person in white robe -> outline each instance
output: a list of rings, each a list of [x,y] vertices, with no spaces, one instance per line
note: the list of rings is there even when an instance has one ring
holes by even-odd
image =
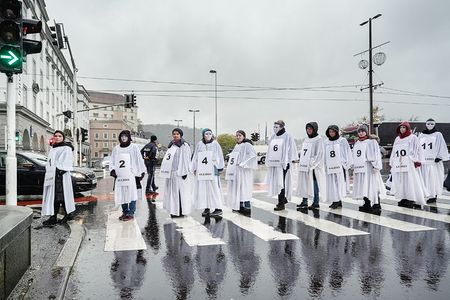
[[[72,219],[71,213],[76,210],[75,209],[73,189],[71,175],[70,173],[73,169],[73,146],[69,143],[65,142],[65,136],[62,131],[56,130],[53,135],[53,142],[51,150],[49,151],[44,182],[42,211],[41,216],[52,216],[42,223],[46,226],[50,226],[55,224],[58,222],[57,215],[61,205],[63,206],[65,215],[62,221],[66,221]]]
[[[247,215],[251,213],[251,204],[253,185],[253,172],[257,167],[257,155],[251,141],[246,138],[246,133],[242,130],[238,130],[236,133],[236,141],[237,143],[234,148],[229,157],[225,178],[227,182],[227,189],[228,191],[226,199],[226,205],[234,211],[238,211],[243,214]]]
[[[291,163],[298,162],[298,154],[296,145],[293,137],[285,131],[285,122],[281,120],[275,121],[273,127],[274,133],[269,140],[269,142],[265,164],[267,168],[266,182],[268,186],[268,196],[271,197],[278,195],[278,203],[274,209],[276,211],[284,210],[286,203],[291,200],[293,189],[292,175],[290,167]]]
[[[441,132],[436,130],[436,122],[432,119],[428,119],[425,124],[426,128],[419,136],[419,142],[422,147],[424,154],[424,161],[419,170],[424,181],[425,186],[429,193],[431,198],[426,201],[428,204],[436,202],[438,196],[441,196],[443,191],[443,184],[445,179],[444,162],[449,160],[449,155],[447,145]]]
[[[412,208],[416,205],[418,206],[425,205],[425,199],[428,193],[425,186],[422,178],[418,169],[422,164],[424,160],[423,149],[420,144],[418,137],[412,134],[409,122],[404,121],[397,127],[397,136],[394,142],[389,164],[390,164],[392,177],[391,193],[395,196],[396,199],[400,199],[398,206]]]
[[[348,174],[348,170],[353,164],[353,159],[350,147],[346,139],[339,136],[339,128],[335,125],[331,125],[326,129],[326,134],[328,138],[324,143],[324,149],[326,177],[326,201],[331,202],[330,208],[334,209],[342,207],[342,199],[346,196],[347,192],[346,174]]]
[[[204,217],[208,216],[215,217],[222,215],[222,208],[223,202],[220,181],[220,173],[224,168],[224,159],[222,149],[219,143],[215,140],[211,129],[206,128],[202,130],[202,140],[197,143],[191,164],[191,170],[195,176],[194,191],[193,196],[194,204],[197,209],[204,209],[202,216]]]
[[[364,204],[359,207],[359,211],[371,213],[379,215],[381,212],[380,198],[386,195],[384,184],[381,175],[382,163],[381,154],[378,143],[375,136],[368,136],[368,126],[364,125],[360,125],[357,130],[358,139],[354,145],[353,150],[353,199],[360,200],[364,200]]]
[[[134,215],[136,210],[136,202],[142,194],[142,190],[141,181],[144,177],[147,170],[139,148],[137,145],[132,143],[131,132],[128,130],[123,130],[119,135],[119,145],[114,146],[111,156],[109,169],[111,177],[114,177],[114,196],[115,204],[122,207],[122,214],[118,219],[122,221],[128,221],[134,219]]]
[[[315,122],[310,122],[306,124],[306,132],[308,137],[304,139],[301,150],[299,154],[299,163],[298,182],[296,191],[296,195],[302,198],[302,202],[297,206],[297,210],[307,209],[305,208],[314,209],[319,209],[319,202],[320,198],[324,193],[320,196],[320,191],[324,192],[325,186],[324,157],[324,145],[322,137],[318,133],[318,124]],[[313,198],[313,202],[308,208],[308,198]]]
[[[161,165],[160,174],[161,177],[165,178],[164,188],[163,207],[168,211],[172,218],[181,217],[192,212],[192,200],[191,187],[189,175],[190,170],[191,152],[189,144],[182,138],[184,132],[179,128],[172,129],[172,136],[173,140],[169,143],[168,148],[165,154]]]

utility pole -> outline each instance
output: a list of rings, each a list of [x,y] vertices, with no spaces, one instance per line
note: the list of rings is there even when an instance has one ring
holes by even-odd
[[[12,74],[7,74],[7,123],[8,131],[7,142],[8,140],[6,163],[6,205],[10,205],[17,206],[17,169],[16,146],[15,138],[16,124],[16,96]]]
[[[195,152],[196,145],[195,134],[196,129],[195,116],[196,113],[200,111],[197,109],[191,110],[193,109],[188,109],[190,110],[188,111],[193,113],[193,151]]]

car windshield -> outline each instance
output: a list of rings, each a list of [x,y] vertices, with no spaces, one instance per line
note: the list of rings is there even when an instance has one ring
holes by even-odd
[[[32,160],[40,165],[45,166],[45,165],[47,161],[47,157],[44,155],[36,153],[29,152],[23,153],[22,154],[28,158],[32,159]]]

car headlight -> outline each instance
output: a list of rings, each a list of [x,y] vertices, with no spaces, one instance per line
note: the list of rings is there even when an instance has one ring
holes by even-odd
[[[74,178],[81,179],[85,179],[86,177],[83,173],[77,172],[72,172],[71,174]]]

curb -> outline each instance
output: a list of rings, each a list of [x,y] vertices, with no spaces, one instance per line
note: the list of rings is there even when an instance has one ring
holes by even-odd
[[[55,264],[52,269],[52,273],[51,275],[54,280],[59,282],[57,291],[54,299],[64,299],[68,281],[70,276],[70,273],[74,264],[79,251],[80,247],[85,235],[85,231],[84,227],[80,221],[72,221],[68,223],[71,231],[70,235],[63,248]]]

